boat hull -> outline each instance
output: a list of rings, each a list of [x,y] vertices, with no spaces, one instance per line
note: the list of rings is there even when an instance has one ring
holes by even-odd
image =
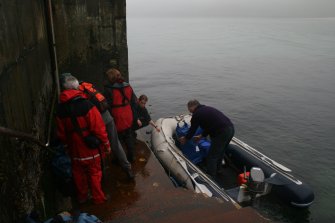
[[[293,176],[291,170],[284,166],[272,160],[254,149],[250,151],[250,149],[236,142],[242,142],[235,138],[234,138],[226,150],[225,155],[229,162],[231,163],[242,172],[245,167],[248,171],[253,167],[258,167],[262,169],[266,178],[274,177],[272,185],[271,193],[275,194],[279,198],[285,202],[287,202],[294,206],[299,207],[308,207],[313,203],[314,199],[314,193],[311,187],[299,180]]]
[[[159,159],[163,166],[166,170],[168,175],[174,179],[178,184],[182,186],[198,193],[202,193],[209,197],[215,197],[221,199],[222,201],[231,203],[238,208],[241,206],[236,202],[218,185],[200,169],[185,157],[180,150],[176,147],[175,142],[173,138],[177,124],[177,120],[173,117],[171,118],[162,118],[156,121],[156,125],[162,130],[160,132],[154,131],[152,134],[152,149],[157,158]]]
[[[156,125],[162,130],[160,132],[154,131],[152,134],[152,150],[159,159],[169,174],[181,185],[198,193],[203,193],[210,197],[212,196],[221,197],[230,202],[234,202],[232,198],[228,195],[224,189],[209,177],[199,168],[185,157],[175,143],[174,137],[176,133],[176,128],[178,123],[183,121],[190,122],[191,115],[183,115],[166,118],[162,118],[156,121]],[[294,206],[299,207],[307,207],[313,203],[314,199],[314,192],[308,185],[297,179],[292,175],[292,171],[288,168],[273,160],[248,145],[240,140],[234,137],[225,152],[225,156],[228,160],[228,163],[236,168],[241,172],[245,169],[249,170],[253,167],[258,167],[262,169],[268,184],[271,184],[271,192],[278,196],[282,200],[289,203]]]

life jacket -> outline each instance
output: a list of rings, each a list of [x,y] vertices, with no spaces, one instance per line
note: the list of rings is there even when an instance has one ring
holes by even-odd
[[[93,84],[86,82],[80,82],[79,89],[81,91],[87,96],[88,100],[90,100],[98,109],[101,113],[107,110],[108,105],[106,100],[102,93],[101,93],[94,88]]]
[[[57,109],[57,114],[56,118],[57,122],[57,134],[59,138],[63,143],[68,145],[70,157],[83,158],[93,156],[99,153],[97,149],[93,150],[88,147],[85,142],[83,138],[91,134],[94,134],[104,144],[108,143],[108,140],[104,122],[99,111],[85,96],[83,92],[79,90],[64,90],[60,95],[60,102]],[[74,116],[78,123],[78,128],[73,125],[72,116]],[[75,130],[80,128],[82,131],[82,136]],[[69,109],[69,104],[73,105],[73,110]]]
[[[107,95],[105,95],[107,99],[108,104],[111,110],[111,113],[114,119],[117,131],[120,132],[127,129],[132,127],[133,120],[133,116],[132,105],[131,103],[133,95],[133,91],[131,87],[128,83],[124,82],[120,82],[122,83],[115,83],[112,85],[107,85],[105,86]]]

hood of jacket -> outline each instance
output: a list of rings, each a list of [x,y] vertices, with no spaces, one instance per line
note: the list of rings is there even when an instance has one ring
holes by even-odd
[[[60,97],[60,102],[63,103],[67,102],[73,99],[78,97],[85,98],[86,98],[83,92],[82,92],[78,90],[72,89],[68,89],[70,90],[65,90],[61,92]]]

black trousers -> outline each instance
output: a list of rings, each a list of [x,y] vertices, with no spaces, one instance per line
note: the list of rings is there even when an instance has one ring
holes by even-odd
[[[227,127],[223,132],[219,134],[214,137],[211,136],[211,146],[210,150],[206,159],[207,173],[213,177],[215,178],[217,174],[217,168],[220,164],[222,160],[224,157],[224,153],[225,149],[229,144],[234,135],[234,127]]]
[[[132,128],[129,128],[121,132],[118,132],[118,137],[121,142],[124,143],[127,149],[128,154],[127,156],[129,161],[132,162],[134,161],[136,157],[135,156],[135,140]]]

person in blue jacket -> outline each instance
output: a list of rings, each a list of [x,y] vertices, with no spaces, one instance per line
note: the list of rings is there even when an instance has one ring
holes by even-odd
[[[200,104],[199,101],[194,99],[189,101],[187,105],[188,109],[192,114],[191,122],[191,126],[186,136],[178,139],[183,145],[188,140],[192,139],[196,140],[200,140],[201,137],[205,137],[209,136],[211,140],[211,147],[209,151],[208,155],[206,159],[206,170],[208,174],[215,178],[217,174],[217,170],[220,165],[222,160],[224,156],[224,150],[229,144],[234,135],[234,126],[230,119],[220,111],[215,108],[208,106]],[[193,136],[199,126],[203,129],[202,135]]]

